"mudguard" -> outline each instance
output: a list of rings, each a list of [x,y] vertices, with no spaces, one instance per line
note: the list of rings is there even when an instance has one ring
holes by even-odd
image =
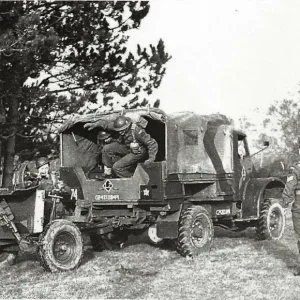
[[[276,177],[270,177],[266,178],[260,178],[250,179],[246,182],[244,190],[242,197],[242,218],[246,219],[251,218],[258,218],[260,213],[260,207],[263,200],[269,198],[274,198],[280,200],[282,196],[282,192],[285,186],[284,182],[280,179]]]
[[[174,239],[177,238],[178,234],[178,226],[180,215],[181,215],[182,205],[180,205],[180,209],[177,211],[172,213],[165,216],[158,216],[157,223],[157,236],[160,238],[170,239]]]

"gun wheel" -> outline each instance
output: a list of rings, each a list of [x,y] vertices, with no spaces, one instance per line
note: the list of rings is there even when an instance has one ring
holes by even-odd
[[[73,270],[79,266],[83,255],[83,241],[81,233],[77,226],[71,222],[67,220],[54,220],[46,226],[45,231],[41,234],[40,239],[40,243],[39,252],[41,259],[41,263],[43,267],[47,270],[51,272],[57,272]]]
[[[184,210],[181,215],[179,223],[179,229],[177,243],[177,250],[183,257],[190,256],[194,256],[206,251],[210,250],[213,238],[214,232],[213,224],[210,216],[206,209],[200,206],[194,206]]]
[[[261,208],[260,217],[257,226],[256,231],[259,238],[262,239],[279,240],[282,236],[284,232],[285,224],[285,215],[284,210],[280,204],[276,202],[277,203],[271,203],[270,199],[266,199],[263,203]]]

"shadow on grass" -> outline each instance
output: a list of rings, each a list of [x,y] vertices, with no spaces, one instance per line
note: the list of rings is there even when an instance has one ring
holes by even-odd
[[[233,231],[229,229],[224,229],[219,227],[215,227],[214,230],[214,236],[217,238],[223,238],[221,237],[228,238],[247,238],[255,240],[256,238],[256,233],[254,228],[248,228],[244,230],[240,231]]]
[[[84,252],[81,263],[80,265],[83,266],[95,258],[95,253],[100,253],[95,251],[90,247],[86,247],[84,251]]]
[[[20,264],[27,261],[39,262],[40,261],[40,257],[38,253],[26,253],[20,252],[17,256],[15,260],[14,265]]]
[[[267,254],[273,257],[278,260],[280,260],[286,265],[287,269],[291,270],[292,271],[299,270],[299,268],[298,255],[294,252],[286,245],[285,245],[279,241],[270,240],[266,240],[264,241],[258,241],[254,243],[253,242],[253,246],[258,252],[263,251],[263,250],[267,252]]]

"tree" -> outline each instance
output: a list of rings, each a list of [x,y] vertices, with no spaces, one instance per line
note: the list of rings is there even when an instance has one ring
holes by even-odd
[[[298,140],[298,136],[300,136],[300,126],[299,122],[300,118],[300,107],[298,102],[294,100],[290,100],[284,99],[283,101],[278,101],[273,105],[271,105],[267,113],[267,117],[264,121],[265,128],[270,128],[270,132],[279,137],[281,141],[280,145],[282,150],[292,152],[297,148]]]
[[[280,168],[280,164],[285,166],[284,172],[286,172],[286,167],[299,159],[298,148],[298,137],[300,133],[299,119],[300,115],[300,108],[298,103],[296,100],[288,99],[285,99],[277,102],[269,107],[267,114],[263,121],[263,128],[260,129],[260,133],[255,143],[257,146],[262,144],[263,141],[270,141],[270,147],[265,151],[260,153],[263,158],[263,165],[266,170],[274,175]],[[262,161],[261,159],[260,165],[262,165]]]
[[[252,115],[245,116],[241,116],[238,121],[237,126],[242,131],[247,134],[248,139],[248,143],[251,151],[250,152],[252,155],[258,151],[260,151],[259,154],[253,156],[252,160],[256,169],[262,177],[269,176],[272,172],[273,176],[276,172],[274,170],[282,172],[282,166],[279,170],[278,167],[282,165],[281,162],[287,162],[287,157],[283,154],[285,154],[282,147],[280,130],[277,124],[277,120],[272,120],[273,118],[268,111],[268,115],[262,112],[258,108],[253,111]],[[269,146],[266,150],[261,151],[264,147],[264,142],[269,141]]]
[[[54,124],[60,121],[64,115],[88,109],[87,103],[95,104],[102,100],[102,105],[111,108],[118,103],[124,107],[136,107],[142,100],[142,105],[146,105],[153,90],[159,87],[165,72],[165,64],[171,58],[165,51],[162,39],[154,46],[142,49],[138,44],[136,52],[130,52],[126,46],[131,31],[139,28],[141,22],[149,12],[149,4],[145,2],[131,2],[53,1],[41,2],[37,1],[0,2],[0,110],[1,140],[4,145],[5,169],[3,185],[8,186],[12,183],[14,154],[19,150],[20,140],[24,146],[24,139],[34,139],[39,135],[51,134]]]

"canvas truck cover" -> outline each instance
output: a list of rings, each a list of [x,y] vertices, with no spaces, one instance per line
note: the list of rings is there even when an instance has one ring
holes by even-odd
[[[100,128],[105,124],[109,130],[113,130],[113,122],[118,116],[123,115],[127,117],[130,117],[133,122],[139,124],[141,127],[146,128],[148,122],[146,118],[163,122],[167,116],[162,110],[155,108],[145,108],[143,109],[134,109],[104,113],[94,113],[83,115],[73,115],[58,129],[61,134],[61,165],[67,167],[75,166],[89,168],[93,167],[97,164],[97,160],[100,153],[97,143],[97,134]]]
[[[159,147],[165,147],[167,173],[181,173],[185,174],[190,173],[201,173],[218,174],[233,173],[232,150],[232,127],[229,120],[223,115],[218,114],[210,115],[200,115],[190,112],[181,112],[167,115],[162,110],[155,108],[149,109],[140,109],[117,111],[110,113],[96,113],[84,115],[73,115],[69,119],[59,130],[62,134],[61,147],[61,166],[79,166],[90,168],[96,165],[99,152],[97,141],[97,134],[104,121],[108,129],[113,129],[113,122],[117,116],[123,115],[131,118],[133,122],[138,124],[147,130],[148,119],[150,119],[165,123],[165,132],[160,133],[165,136],[165,145],[159,144]]]
[[[232,148],[232,126],[226,116],[218,114],[208,115],[200,115],[190,112],[181,112],[168,115],[167,128],[167,172],[170,174],[175,173],[180,174],[197,173],[220,174],[233,173]]]

